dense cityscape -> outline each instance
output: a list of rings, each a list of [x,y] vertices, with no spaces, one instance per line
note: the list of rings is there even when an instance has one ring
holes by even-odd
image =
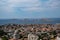
[[[60,40],[60,24],[6,24],[4,25],[0,25],[0,40]]]
[[[0,0],[0,40],[60,40],[60,0]]]

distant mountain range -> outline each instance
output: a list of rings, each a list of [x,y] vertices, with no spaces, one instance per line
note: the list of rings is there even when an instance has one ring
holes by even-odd
[[[53,24],[60,23],[60,18],[41,18],[39,19],[0,19],[0,25],[5,24]]]

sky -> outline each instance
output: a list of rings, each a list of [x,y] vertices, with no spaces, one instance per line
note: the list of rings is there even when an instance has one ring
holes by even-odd
[[[0,0],[0,19],[10,19],[19,18],[17,19],[24,18],[60,18],[60,0]]]

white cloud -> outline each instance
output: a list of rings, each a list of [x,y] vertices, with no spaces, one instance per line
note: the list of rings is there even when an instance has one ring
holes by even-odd
[[[4,1],[0,1],[0,7],[1,9],[0,10],[3,10],[7,12],[14,12],[14,9],[17,7],[21,8],[22,11],[31,11],[29,12],[36,11],[43,11],[51,9],[60,8],[59,4],[60,6],[60,1],[58,0],[50,0],[45,2],[41,2],[41,0],[6,0],[8,1],[2,0]]]
[[[47,3],[47,7],[52,8],[59,8],[60,2],[59,0],[49,0]]]

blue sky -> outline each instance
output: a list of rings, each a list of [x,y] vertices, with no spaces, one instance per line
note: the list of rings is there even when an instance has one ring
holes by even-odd
[[[60,0],[0,0],[0,19],[8,19],[19,18],[17,19],[24,18],[60,18]]]

